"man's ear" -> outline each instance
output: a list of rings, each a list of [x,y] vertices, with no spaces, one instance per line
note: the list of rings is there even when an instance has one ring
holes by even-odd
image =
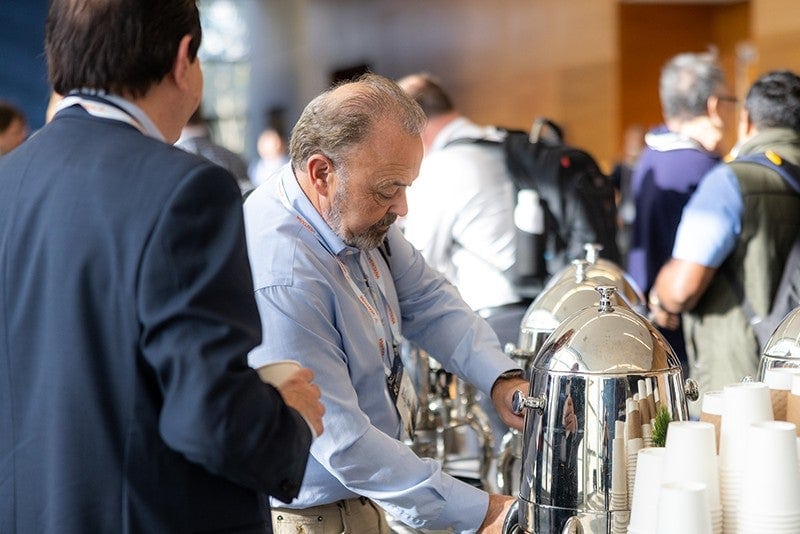
[[[720,114],[720,110],[719,108],[720,102],[719,98],[715,95],[711,95],[707,100],[707,113],[713,124],[718,127],[722,127],[724,123]]]
[[[321,154],[314,154],[307,160],[307,168],[310,184],[320,196],[328,196],[331,184],[332,175],[334,170],[333,165],[329,158]]]
[[[192,36],[187,34],[181,40],[176,55],[172,71],[172,75],[176,84],[181,89],[186,91],[189,87],[189,78],[190,68],[194,61],[199,61],[199,58],[196,57],[192,60],[189,52]]]
[[[742,108],[739,113],[739,118],[737,126],[738,139],[740,143],[745,141],[757,133],[756,129],[750,118],[749,113],[746,109]]]

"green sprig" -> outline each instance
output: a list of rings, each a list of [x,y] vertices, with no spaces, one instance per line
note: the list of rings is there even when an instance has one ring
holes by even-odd
[[[671,416],[667,408],[662,404],[658,409],[655,417],[652,438],[653,446],[660,447],[664,447],[666,442],[668,426],[671,421]]]

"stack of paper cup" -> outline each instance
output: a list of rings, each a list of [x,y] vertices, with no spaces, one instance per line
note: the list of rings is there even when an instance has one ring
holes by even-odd
[[[674,534],[681,533],[704,534],[712,534],[712,530],[705,485],[698,482],[672,482],[662,484],[657,514],[656,534]]]
[[[715,435],[713,423],[694,421],[674,421],[669,424],[665,450],[662,482],[698,482],[705,485],[712,530],[713,534],[721,534],[723,517],[720,496],[717,457],[715,451]]]
[[[715,429],[715,450],[718,455],[719,449],[720,431],[722,412],[724,402],[723,391],[710,391],[703,394],[701,408],[700,421],[707,422],[713,424]]]
[[[640,436],[639,438],[629,439],[626,446],[627,462],[628,488],[628,494],[629,502],[632,502],[636,478],[636,472],[638,457],[638,451],[644,447],[643,440]]]
[[[649,422],[642,425],[642,431],[643,447],[653,447],[653,441],[652,426]]]
[[[744,468],[738,531],[743,534],[769,533],[775,534],[800,532],[800,470],[788,468],[797,465],[795,425],[787,422],[772,421],[755,423],[750,426],[747,433],[748,460]]]
[[[631,508],[630,522],[628,528],[628,534],[650,534],[654,532],[656,527],[656,519],[660,494],[661,482],[663,474],[663,462],[665,454],[665,448],[661,447],[642,448],[637,452],[636,479]]]
[[[797,435],[800,436],[800,374],[792,374],[792,385],[787,400],[786,421],[790,422],[795,424],[798,431]]]
[[[724,389],[723,413],[721,420],[719,463],[720,485],[720,498],[723,510],[723,531],[728,532],[738,532],[738,512],[742,487],[743,470],[749,459],[746,447],[747,430],[751,423],[773,420],[771,399],[766,384],[758,382],[728,384]]]
[[[778,367],[776,368],[766,369],[764,375],[764,382],[769,386],[772,403],[774,420],[779,421],[787,421],[786,417],[788,397],[792,388],[792,378],[800,369],[784,367]]]
[[[612,470],[610,504],[609,510],[616,512],[612,516],[612,534],[624,534],[627,530],[629,515],[629,504],[627,492],[627,465],[625,442],[624,436],[620,435],[619,437],[615,437],[612,442]]]

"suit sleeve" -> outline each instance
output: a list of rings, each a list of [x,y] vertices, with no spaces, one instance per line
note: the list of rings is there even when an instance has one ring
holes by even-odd
[[[241,485],[269,494],[287,502],[296,496],[303,478],[311,440],[311,431],[298,412],[286,406],[276,389],[261,382],[255,371],[247,365],[247,352],[261,341],[260,323],[254,297],[244,237],[241,198],[237,187],[226,171],[215,166],[201,165],[184,178],[165,205],[142,254],[137,300],[142,326],[141,348],[147,365],[155,371],[163,400],[158,429],[167,445],[212,472]]]

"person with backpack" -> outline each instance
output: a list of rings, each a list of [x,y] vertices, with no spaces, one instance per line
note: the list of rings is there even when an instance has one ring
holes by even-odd
[[[800,76],[787,70],[764,73],[749,89],[739,121],[739,146],[734,160],[717,166],[705,176],[683,211],[670,261],[659,271],[649,297],[649,305],[656,323],[664,327],[678,327],[677,317],[682,314],[691,376],[696,379],[701,391],[717,390],[746,376],[755,374],[760,354],[759,342],[746,310],[751,307],[757,316],[766,315],[775,298],[783,271],[800,226],[800,188],[794,182],[800,181],[793,169],[800,161]]]
[[[664,124],[649,131],[645,137],[645,147],[632,173],[632,189],[635,205],[635,215],[631,230],[631,245],[627,266],[630,275],[646,295],[650,290],[659,270],[670,258],[682,210],[704,175],[721,161],[721,148],[726,127],[735,121],[735,105],[725,82],[725,75],[714,53],[681,53],[669,60],[662,68],[659,84],[659,93]],[[682,329],[662,329],[662,333],[674,350],[686,371],[688,363]]]
[[[429,73],[417,73],[402,78],[398,83],[422,108],[429,120],[422,134],[425,154],[417,180],[407,193],[409,209],[403,223],[404,235],[422,254],[428,264],[445,275],[458,289],[465,301],[493,327],[503,345],[518,340],[520,323],[530,301],[520,296],[507,274],[514,266],[516,251],[514,216],[514,191],[502,150],[490,149],[475,143],[451,143],[456,140],[488,139],[500,142],[502,135],[496,128],[476,125],[457,110],[450,96]]]

